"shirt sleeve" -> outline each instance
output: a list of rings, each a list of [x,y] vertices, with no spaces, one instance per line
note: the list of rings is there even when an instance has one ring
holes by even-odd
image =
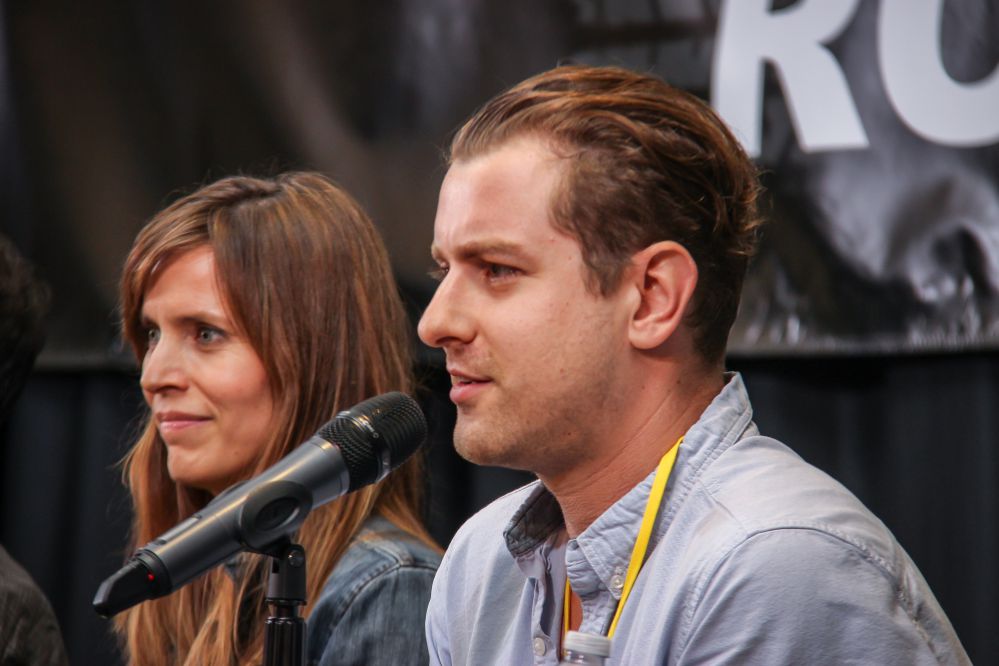
[[[434,572],[431,567],[399,566],[376,576],[359,589],[340,619],[333,627],[316,663],[320,666],[376,666],[380,665],[423,666],[429,662],[424,636],[424,623]]]
[[[447,629],[448,625],[446,597],[444,588],[448,558],[446,554],[434,580],[430,601],[427,612],[425,630],[430,662],[433,666],[451,666],[452,662],[449,639]]]
[[[962,663],[960,645],[956,652],[932,643],[920,609],[913,608],[903,585],[891,575],[889,565],[825,531],[796,528],[767,531],[751,537],[731,551],[706,579],[680,642],[679,664],[826,664],[863,663],[906,666]]]

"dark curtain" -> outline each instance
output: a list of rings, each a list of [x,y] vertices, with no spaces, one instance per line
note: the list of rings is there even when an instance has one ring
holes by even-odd
[[[999,456],[999,353],[946,356],[731,360],[730,366],[744,373],[761,430],[786,442],[804,457],[844,483],[887,524],[923,572],[975,663],[999,663],[999,582],[994,568],[999,559]],[[99,582],[121,565],[129,512],[115,466],[134,433],[140,399],[132,373],[96,372],[39,372],[34,375],[2,434],[0,540],[36,579],[54,604],[74,664],[114,664],[116,652],[106,624],[89,606]],[[425,387],[420,397],[430,417],[428,518],[434,535],[445,546],[460,522],[491,499],[531,478],[522,473],[472,466],[455,456],[449,438],[454,415],[446,394],[443,369],[428,364],[419,370]]]
[[[0,435],[0,541],[36,580],[51,602],[60,623],[71,664],[116,664],[118,655],[107,622],[98,617],[90,605],[100,581],[121,566],[131,511],[116,464],[125,453],[141,399],[134,376],[114,372],[36,372],[30,379]]]
[[[652,70],[694,93],[707,96],[721,0],[574,0],[321,2],[314,0],[223,0],[211,3],[36,0],[0,4],[0,231],[10,236],[55,291],[47,346],[14,414],[0,428],[0,541],[34,575],[56,608],[74,664],[115,664],[113,639],[89,606],[98,583],[121,564],[130,510],[115,467],[133,436],[141,402],[129,359],[115,339],[115,287],[123,257],[142,222],[185,188],[230,173],[314,167],[336,178],[360,199],[380,226],[414,318],[429,299],[430,280],[423,278],[441,169],[439,149],[462,118],[497,91],[566,58]],[[770,322],[765,326],[737,325],[733,340],[762,428],[841,480],[888,524],[922,570],[976,663],[999,663],[997,553],[999,354],[995,334],[986,324],[997,292],[994,282],[996,146],[948,150],[913,137],[887,109],[873,57],[878,0],[861,0],[851,23],[829,44],[849,83],[872,139],[871,150],[807,153],[798,148],[777,76],[767,74],[763,153],[775,219],[747,286],[743,321]],[[431,417],[429,522],[442,545],[471,512],[529,477],[516,472],[472,467],[455,456],[449,440],[453,416],[440,363],[429,353],[421,361],[422,399]],[[994,69],[996,0],[947,1],[940,30],[950,70],[972,83]],[[941,265],[946,284],[972,285],[956,292],[958,310],[916,303],[909,278]],[[876,332],[905,323],[956,334],[923,347],[893,333],[885,342]],[[949,356],[854,355],[860,350],[955,349]],[[889,260],[884,273],[867,271],[857,241]],[[827,168],[843,175],[840,189],[822,189]],[[835,211],[848,211],[849,225],[835,225]],[[774,11],[807,3],[775,0]],[[822,350],[842,352],[839,357],[804,357]]]

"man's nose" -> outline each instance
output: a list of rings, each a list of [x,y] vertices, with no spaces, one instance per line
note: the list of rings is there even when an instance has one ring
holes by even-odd
[[[474,320],[472,315],[470,295],[458,276],[452,272],[442,280],[418,323],[418,335],[425,344],[432,347],[443,347],[456,342],[466,343],[471,341],[475,334]]]

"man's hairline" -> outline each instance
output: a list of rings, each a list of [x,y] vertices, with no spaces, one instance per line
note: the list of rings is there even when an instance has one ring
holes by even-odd
[[[584,286],[590,294],[604,298],[608,297],[623,281],[623,269],[631,260],[635,253],[644,248],[637,249],[619,266],[613,283],[605,285],[604,278],[590,262],[590,254],[583,245],[581,236],[574,231],[572,225],[563,221],[555,213],[555,201],[570,190],[570,172],[564,165],[573,157],[572,152],[587,150],[586,146],[572,143],[538,127],[518,128],[497,138],[484,142],[474,150],[465,149],[459,156],[455,156],[453,143],[447,157],[448,174],[453,167],[465,165],[488,156],[518,141],[533,141],[545,148],[557,164],[560,171],[547,203],[547,219],[552,229],[570,238],[579,248],[584,269],[583,278]],[[436,244],[431,243],[431,256],[437,260]]]

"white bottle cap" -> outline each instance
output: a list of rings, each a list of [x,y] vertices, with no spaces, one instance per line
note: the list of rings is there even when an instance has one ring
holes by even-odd
[[[563,644],[563,649],[603,657],[609,657],[611,648],[611,639],[601,635],[585,633],[576,631],[569,631],[566,635]]]

